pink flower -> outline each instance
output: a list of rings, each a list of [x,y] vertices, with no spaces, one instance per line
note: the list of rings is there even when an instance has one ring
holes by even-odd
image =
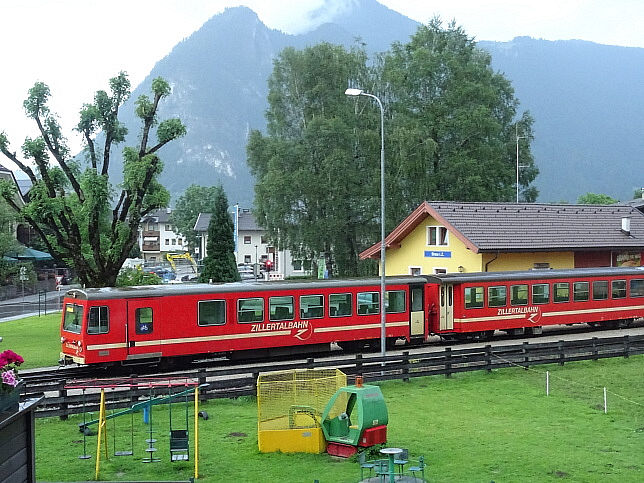
[[[10,386],[15,387],[17,386],[19,381],[18,380],[14,371],[12,370],[8,370],[10,371],[3,371],[2,374],[2,383]]]

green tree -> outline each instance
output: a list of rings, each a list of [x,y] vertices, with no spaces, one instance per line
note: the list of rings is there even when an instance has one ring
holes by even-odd
[[[249,166],[256,179],[255,213],[259,223],[266,228],[273,245],[290,249],[296,257],[316,261],[322,252],[339,275],[356,275],[358,271],[358,253],[370,243],[378,219],[379,195],[379,155],[367,157],[365,153],[379,153],[379,118],[370,111],[357,113],[344,94],[344,88],[351,84],[370,85],[366,54],[360,47],[346,51],[343,47],[323,43],[300,51],[290,48],[283,50],[275,61],[273,73],[269,79],[269,100],[267,135],[252,131],[247,148]]]
[[[149,285],[161,284],[162,280],[157,274],[143,271],[139,268],[134,268],[128,267],[121,270],[116,279],[115,286],[120,287],[130,286]]]
[[[194,184],[186,189],[183,195],[178,198],[176,205],[170,216],[170,223],[177,227],[178,232],[186,238],[189,247],[195,247],[197,244],[197,238],[194,230],[194,226],[200,213],[210,213],[214,205],[220,190],[218,186],[205,187]]]
[[[110,92],[96,91],[93,103],[84,105],[80,112],[80,120],[76,127],[86,143],[85,160],[79,161],[71,155],[58,121],[47,105],[51,92],[46,84],[38,82],[30,89],[28,97],[23,104],[28,117],[34,120],[41,135],[35,139],[27,138],[22,146],[23,161],[9,147],[9,142],[4,132],[0,133],[0,151],[30,178],[32,185],[29,202],[21,208],[13,200],[15,186],[7,182],[0,184],[0,192],[9,205],[39,234],[51,255],[59,262],[66,263],[73,268],[82,284],[97,287],[114,285],[121,266],[135,243],[140,219],[154,209],[167,206],[170,194],[158,182],[157,178],[163,167],[157,152],[169,142],[185,134],[185,128],[178,118],[158,122],[157,115],[160,101],[171,93],[169,84],[160,77],[152,81],[152,98],[142,95],[136,100],[136,115],[141,119],[142,125],[139,147],[124,147],[123,181],[120,193],[115,192],[108,175],[112,148],[123,141],[128,129],[118,121],[119,109],[130,95],[130,82],[124,72],[109,80]],[[153,145],[148,145],[155,126],[157,142]],[[35,164],[35,172],[30,163]]]
[[[440,19],[436,18],[421,27],[407,44],[396,43],[378,60],[381,72],[378,96],[386,101],[388,116],[386,123],[387,147],[387,184],[393,196],[388,197],[391,221],[400,220],[425,200],[494,201],[510,201],[516,199],[516,142],[520,148],[520,178],[521,198],[528,202],[536,200],[537,190],[529,185],[538,174],[529,147],[532,138],[532,119],[527,112],[516,120],[518,104],[511,84],[503,75],[492,71],[490,55],[477,47],[473,39],[453,23],[444,28]]]
[[[597,194],[590,192],[586,193],[586,194],[579,196],[577,200],[577,204],[604,204],[602,205],[614,204],[619,201],[605,194]]]
[[[232,282],[241,280],[238,271],[234,254],[234,225],[228,210],[228,201],[222,186],[218,186],[214,203],[210,208],[211,218],[208,228],[208,236],[206,248],[207,253],[202,271],[199,277],[199,282]]]

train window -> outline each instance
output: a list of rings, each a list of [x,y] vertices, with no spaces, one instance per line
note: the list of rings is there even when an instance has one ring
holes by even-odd
[[[153,311],[151,307],[144,307],[135,309],[135,334],[148,334],[152,333],[153,329]]]
[[[554,283],[553,288],[553,298],[555,303],[569,302],[570,298],[570,284],[566,282],[561,282],[559,283]]]
[[[288,320],[293,320],[294,316],[294,298],[291,296],[278,296],[269,298],[269,320],[273,321]]]
[[[608,281],[593,281],[592,286],[592,296],[593,300],[604,300],[608,299]]]
[[[246,299],[238,299],[238,312],[237,319],[239,323],[261,322],[264,318],[264,304],[262,298],[250,298]]]
[[[630,296],[633,297],[644,297],[644,280],[642,279],[633,279],[631,280],[630,281]]]
[[[542,304],[549,303],[550,298],[549,291],[549,284],[533,284],[532,287],[532,304]]]
[[[67,303],[65,307],[63,326],[63,330],[74,333],[79,334],[81,333],[81,328],[84,315],[84,308],[80,305]]]
[[[510,288],[511,301],[511,305],[515,306],[522,305],[527,305],[528,301],[528,285],[524,284],[519,285],[512,285]]]
[[[613,299],[624,298],[626,297],[626,280],[612,280],[611,283],[611,295]]]
[[[402,291],[387,291],[385,294],[385,301],[386,313],[401,313],[405,312],[406,308],[406,296],[405,292],[401,290]]]
[[[358,292],[357,297],[358,315],[379,314],[379,292]]]
[[[300,316],[302,319],[319,318],[324,317],[323,295],[307,295],[300,297]]]
[[[573,287],[573,301],[589,301],[589,282],[574,282]]]
[[[198,301],[198,326],[226,325],[226,300],[207,300],[207,301]]]
[[[495,287],[488,287],[488,307],[502,307],[506,306],[507,302],[507,288],[504,286],[499,286]]]
[[[90,307],[89,313],[87,331],[88,334],[103,334],[109,332],[109,314],[107,306],[99,306],[97,307]]]
[[[418,287],[413,287],[411,290],[411,311],[414,312],[423,311],[423,293],[422,288]]]
[[[329,295],[329,316],[332,317],[349,316],[352,314],[351,295],[349,292],[344,294],[333,294]]]
[[[482,308],[484,305],[484,287],[466,287],[465,290],[465,308]]]

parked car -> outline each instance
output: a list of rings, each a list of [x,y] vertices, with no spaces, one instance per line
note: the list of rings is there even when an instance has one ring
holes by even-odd
[[[255,277],[254,272],[253,265],[242,265],[237,267],[241,278],[243,280],[247,280],[254,279]]]

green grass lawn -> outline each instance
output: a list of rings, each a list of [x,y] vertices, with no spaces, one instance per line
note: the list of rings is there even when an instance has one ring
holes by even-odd
[[[39,317],[35,316],[11,321],[0,322],[0,337],[4,338],[0,346],[0,351],[10,349],[23,357],[25,361],[21,368],[26,369],[41,367],[57,366],[60,353],[60,324],[61,316],[59,312]]]
[[[516,369],[460,374],[448,379],[441,377],[418,378],[408,383],[388,382],[381,385],[389,410],[388,445],[409,448],[412,459],[423,454],[428,464],[426,476],[432,482],[522,482],[526,481],[623,482],[644,482],[644,355],[628,358],[566,364],[562,366],[541,366],[531,370]],[[355,459],[341,459],[322,454],[260,454],[257,447],[257,409],[253,397],[235,400],[215,400],[203,406],[211,418],[200,422],[200,481],[212,481],[347,482],[358,481],[360,472]],[[74,416],[68,421],[38,419],[36,427],[37,479],[43,481],[69,481],[90,480],[94,478],[96,436],[87,437],[89,460],[77,459],[83,451],[83,438],[76,428],[83,416]],[[160,463],[141,463],[148,434],[140,413],[134,416],[134,456],[112,457],[101,465],[101,480],[185,480],[192,476],[194,462],[170,463],[168,448],[168,407],[158,406],[153,411],[153,424]],[[112,436],[117,433],[117,450],[130,448],[130,416],[125,416],[108,423],[110,453],[114,450]],[[183,403],[173,405],[173,428],[185,424]],[[551,394],[545,395],[545,370],[550,370]],[[603,414],[603,386],[608,388],[608,414]]]

